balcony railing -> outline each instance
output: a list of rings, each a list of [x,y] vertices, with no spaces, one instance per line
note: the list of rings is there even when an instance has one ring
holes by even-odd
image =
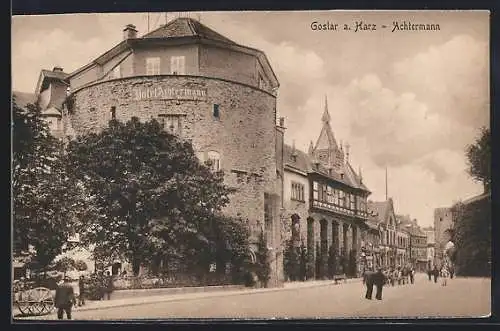
[[[352,210],[352,209],[340,206],[326,202],[316,200],[312,200],[311,205],[312,203],[312,208],[313,207],[324,210],[331,211],[342,214],[347,215],[353,216],[357,216],[361,218],[368,218],[368,213],[364,211],[356,210]]]

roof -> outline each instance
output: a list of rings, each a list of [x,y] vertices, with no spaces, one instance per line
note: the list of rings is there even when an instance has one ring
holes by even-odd
[[[14,101],[15,100],[17,105],[21,107],[25,107],[29,104],[31,104],[35,103],[36,99],[35,94],[31,93],[15,91],[12,92],[13,100]]]
[[[360,177],[348,163],[343,164],[340,172],[331,168],[332,172],[321,164],[318,164],[318,168],[313,169],[312,164],[313,162],[311,157],[304,152],[289,145],[285,144],[284,147],[284,160],[285,166],[306,173],[315,172],[323,176],[334,180],[350,187],[364,190],[369,192],[368,188],[363,184]],[[343,178],[340,173],[341,172],[345,173],[344,174]]]
[[[42,111],[41,115],[44,116],[61,116],[61,111],[55,107],[50,107]]]
[[[63,84],[67,84],[66,79],[70,76],[69,74],[62,71],[57,71],[42,69],[39,77],[35,92],[36,95],[40,94],[41,92],[44,88],[46,83],[50,81],[59,81],[65,83]]]
[[[311,162],[308,155],[302,151],[292,147],[284,143],[284,161],[285,165],[300,171],[307,173],[311,171]],[[292,156],[295,155],[295,158]]]
[[[371,231],[372,230],[377,230],[377,231],[379,230],[378,226],[378,222],[368,219],[370,220],[365,221],[365,223]]]
[[[378,202],[372,201],[368,201],[367,206],[368,213],[371,214],[370,219],[378,223],[379,222],[385,221],[389,208],[389,201],[384,201]]]
[[[236,44],[236,43],[204,25],[194,19],[186,17],[180,17],[142,36],[142,38],[169,38],[192,37],[198,37],[230,44]]]
[[[180,17],[140,37],[124,40],[119,43],[89,63],[79,68],[70,74],[70,78],[95,65],[104,63],[122,52],[140,45],[159,42],[184,42],[190,39],[214,44],[218,46],[232,49],[236,51],[251,54],[256,57],[262,65],[265,72],[269,74],[273,87],[279,87],[279,83],[275,73],[270,63],[265,54],[261,50],[241,45],[220,34],[190,17]]]
[[[462,200],[462,204],[469,204],[477,202],[482,200],[491,196],[491,192],[487,192],[470,198],[463,201]]]

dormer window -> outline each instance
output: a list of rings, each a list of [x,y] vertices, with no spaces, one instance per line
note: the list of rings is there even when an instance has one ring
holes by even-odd
[[[185,75],[185,56],[175,56],[171,57],[171,74],[174,75]]]
[[[213,172],[216,172],[221,170],[221,158],[220,153],[219,153],[215,151],[209,151],[207,154],[207,161],[208,165]]]
[[[160,75],[160,58],[158,57],[153,57],[149,58],[146,58],[146,75]]]

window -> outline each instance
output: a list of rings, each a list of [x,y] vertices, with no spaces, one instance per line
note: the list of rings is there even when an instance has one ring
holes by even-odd
[[[176,75],[184,75],[185,73],[185,56],[174,56],[172,57],[171,58],[171,74]]]
[[[305,201],[304,196],[304,185],[299,183],[293,182],[292,183],[291,199],[294,200],[301,201]]]
[[[164,129],[165,130],[170,133],[176,135],[180,136],[181,135],[181,131],[182,125],[181,115],[159,115],[159,119],[160,123]]]
[[[146,61],[146,74],[149,75],[159,75],[160,73],[160,59],[159,57],[155,57],[153,58],[147,58]]]
[[[341,207],[345,207],[345,195],[344,191],[340,190],[339,191],[339,204]]]
[[[318,191],[318,182],[313,182],[313,200],[319,200]]]
[[[214,118],[219,119],[220,119],[220,115],[219,106],[218,104],[214,104],[213,107],[213,114]]]
[[[356,202],[355,197],[352,193],[350,196],[351,201],[350,199],[350,208],[351,210],[355,210],[356,208]]]
[[[265,89],[266,85],[264,80],[262,76],[262,75],[259,74],[259,81],[258,83],[259,89]]]
[[[121,78],[121,74],[120,65],[117,65],[116,67],[112,69],[108,75],[108,78],[111,79]]]
[[[220,153],[219,153],[215,151],[209,151],[207,154],[208,164],[211,170],[215,172],[219,171],[221,170]]]
[[[331,204],[333,203],[332,192],[332,188],[329,186],[327,186],[327,203]]]
[[[116,120],[116,107],[114,106],[112,106],[110,112],[111,120]]]

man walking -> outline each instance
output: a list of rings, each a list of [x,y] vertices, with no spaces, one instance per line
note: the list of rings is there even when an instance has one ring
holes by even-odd
[[[437,280],[439,275],[439,271],[436,265],[435,265],[433,270],[434,282],[437,283]]]
[[[76,301],[73,288],[70,282],[69,277],[65,277],[64,282],[57,287],[55,297],[55,307],[58,309],[57,314],[59,320],[62,320],[64,316],[64,313],[66,313],[67,319],[70,320],[71,318],[72,306],[76,304]]]
[[[374,273],[371,271],[366,271],[363,278],[365,284],[367,289],[366,290],[365,298],[369,300],[373,299],[372,298],[372,295],[374,283]]]
[[[415,271],[413,267],[414,266],[410,266],[409,271],[410,283],[413,284],[414,284],[414,279]]]
[[[104,289],[107,300],[110,300],[111,296],[111,294],[113,291],[113,277],[108,270],[106,273],[106,275],[104,278]]]
[[[372,276],[373,282],[373,283],[376,287],[376,299],[378,300],[382,300],[382,293],[383,287],[386,281],[386,277],[383,272],[381,268],[377,268],[377,272]]]
[[[84,275],[81,275],[79,279],[78,286],[79,284],[79,295],[78,306],[86,305],[85,304],[85,294],[86,296],[85,289],[85,280]]]

